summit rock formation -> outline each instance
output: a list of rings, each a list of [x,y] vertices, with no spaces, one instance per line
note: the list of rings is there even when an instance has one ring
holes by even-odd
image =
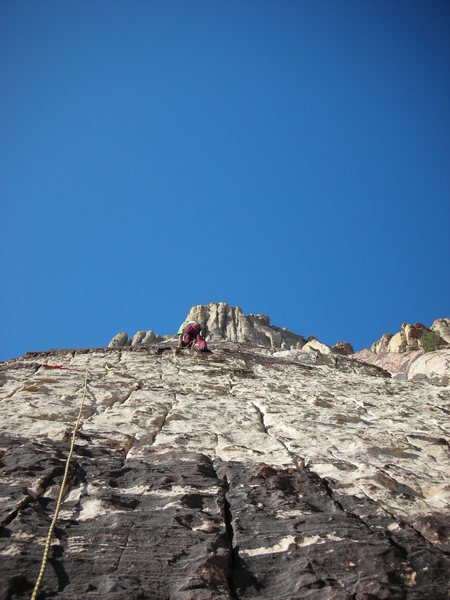
[[[258,314],[245,314],[239,306],[234,307],[224,302],[211,302],[210,304],[193,306],[189,311],[185,318],[197,321],[202,327],[203,334],[207,341],[228,341],[255,344],[274,349],[300,349],[306,345],[306,349],[316,349],[324,353],[335,352],[348,355],[354,352],[350,343],[340,341],[331,348],[321,343],[313,335],[307,340],[301,335],[293,333],[287,328],[281,328],[271,324],[269,316]],[[158,341],[174,339],[173,335],[160,336],[151,330],[147,331],[143,330],[135,333],[130,339],[125,331],[115,335],[109,343],[109,347],[140,346]]]
[[[64,495],[39,598],[118,600],[148,598],[164,600],[213,599],[425,599],[447,599],[449,565],[449,389],[426,381],[397,381],[386,371],[334,352],[265,346],[258,343],[216,340],[211,355],[177,347],[175,338],[150,343],[95,349],[36,352],[0,364],[0,524],[0,600],[29,598],[38,573],[87,374],[87,392]],[[204,314],[208,328],[217,321]],[[254,318],[255,330],[262,318]],[[217,318],[218,331],[225,331]]]
[[[430,328],[420,323],[411,324],[403,323],[399,331],[395,335],[386,333],[368,349],[364,349],[354,353],[351,343],[339,341],[331,347],[311,335],[306,339],[301,335],[293,333],[288,329],[272,325],[268,316],[260,314],[245,315],[240,307],[233,307],[224,302],[213,302],[206,305],[198,305],[191,308],[186,317],[199,323],[208,342],[232,341],[244,344],[254,344],[275,350],[299,350],[329,354],[342,354],[385,369],[400,379],[428,379],[433,382],[448,385],[450,380],[450,319],[446,318],[436,319]],[[126,332],[121,332],[114,336],[108,346],[112,348],[146,346],[155,342],[172,341],[177,337],[173,335],[160,336],[151,330],[140,330],[129,338]],[[431,333],[435,335],[436,351],[432,356],[423,357],[422,336]]]
[[[203,334],[208,341],[226,340],[243,343],[254,343],[273,348],[300,348],[305,344],[305,340],[301,335],[297,335],[285,328],[281,328],[271,325],[269,317],[261,314],[253,314],[245,315],[240,307],[233,307],[224,302],[213,302],[206,305],[198,305],[191,308],[186,318],[197,321],[202,327]],[[109,347],[115,347],[143,345],[162,339],[151,331],[138,331],[131,340],[125,332],[118,333],[111,341]],[[170,336],[164,336],[164,339],[170,339]]]

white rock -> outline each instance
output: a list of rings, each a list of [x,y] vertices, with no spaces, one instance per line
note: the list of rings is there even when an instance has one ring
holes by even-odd
[[[390,340],[388,346],[388,351],[390,352],[397,353],[401,352],[404,347],[406,343],[406,337],[403,331],[400,331],[394,335]]]
[[[410,367],[408,373],[408,379],[417,381],[427,378],[448,386],[450,378],[450,350],[441,350],[424,354],[414,361]]]
[[[120,332],[114,336],[110,342],[109,341],[108,347],[119,347],[127,345],[129,341],[128,336],[126,332]]]
[[[450,344],[450,318],[443,318],[441,319],[436,319],[431,326],[431,330],[437,332],[444,341]]]
[[[137,331],[134,335],[131,344],[131,346],[136,346],[141,344],[144,337],[145,337],[146,333],[146,331],[144,331],[140,330],[142,331]]]
[[[320,352],[323,354],[330,354],[331,352],[331,348],[325,344],[316,339],[312,339],[312,340],[308,342],[303,346],[302,350],[305,351],[315,351],[315,350]]]
[[[387,352],[388,350],[389,343],[392,338],[392,334],[386,333],[378,340],[378,341],[373,343],[370,348],[371,351],[377,353],[377,354],[381,352]]]

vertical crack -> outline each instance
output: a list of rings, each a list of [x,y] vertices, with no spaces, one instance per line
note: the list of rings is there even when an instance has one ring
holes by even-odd
[[[252,405],[255,409],[259,417],[259,418],[261,429],[265,434],[269,435],[269,433],[265,424],[264,418],[264,414],[258,406],[253,402],[251,402]]]
[[[238,559],[238,550],[234,546],[234,531],[232,523],[232,517],[231,506],[228,498],[229,488],[229,482],[227,476],[225,475],[222,480],[223,482],[221,487],[223,499],[223,513],[225,524],[225,536],[228,548],[230,560],[230,565],[228,579],[231,600],[239,600],[235,585],[235,573],[237,569]]]
[[[305,461],[304,457],[299,457],[288,448],[285,442],[274,436],[270,433],[265,423],[265,415],[258,405],[253,402],[250,402],[255,409],[259,417],[261,431],[273,438],[285,449],[288,455],[298,470],[304,469],[305,465]]]
[[[354,519],[364,527],[371,532],[375,532],[377,529],[375,528],[363,518],[359,515],[346,509],[336,497],[335,494],[326,478],[321,478],[319,475],[308,469],[309,472],[317,476],[324,487],[328,495],[335,505],[338,508],[344,512],[349,518]],[[385,527],[383,527],[382,531],[389,544],[401,555],[403,559],[407,561],[415,573],[417,571],[411,563],[407,548],[406,548],[394,538],[393,534]],[[395,516],[388,512],[392,518],[396,521]],[[413,528],[414,531],[417,531]]]
[[[150,437],[150,441],[149,445],[152,446],[155,442],[157,437],[161,432],[165,425],[169,414],[171,412],[176,401],[176,394],[174,394],[174,399],[170,406],[164,411],[157,429],[157,430],[152,437],[152,434]]]

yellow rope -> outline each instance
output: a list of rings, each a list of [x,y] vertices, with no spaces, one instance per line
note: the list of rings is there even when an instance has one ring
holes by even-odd
[[[61,506],[70,463],[74,447],[76,433],[79,426],[81,416],[84,402],[87,390],[87,383],[88,373],[86,368],[83,395],[80,406],[76,424],[74,428],[70,450],[66,463],[64,475],[62,482],[54,516],[50,526],[46,542],[40,571],[30,600],[35,600],[41,583],[42,581],[48,558],[53,531],[56,523]]]

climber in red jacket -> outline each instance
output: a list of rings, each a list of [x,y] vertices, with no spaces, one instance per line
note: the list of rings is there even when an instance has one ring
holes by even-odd
[[[201,328],[199,324],[195,321],[187,319],[180,325],[177,334],[179,337],[179,347],[193,347],[196,341],[198,348],[202,351],[208,351],[207,345],[204,339],[201,334]]]

